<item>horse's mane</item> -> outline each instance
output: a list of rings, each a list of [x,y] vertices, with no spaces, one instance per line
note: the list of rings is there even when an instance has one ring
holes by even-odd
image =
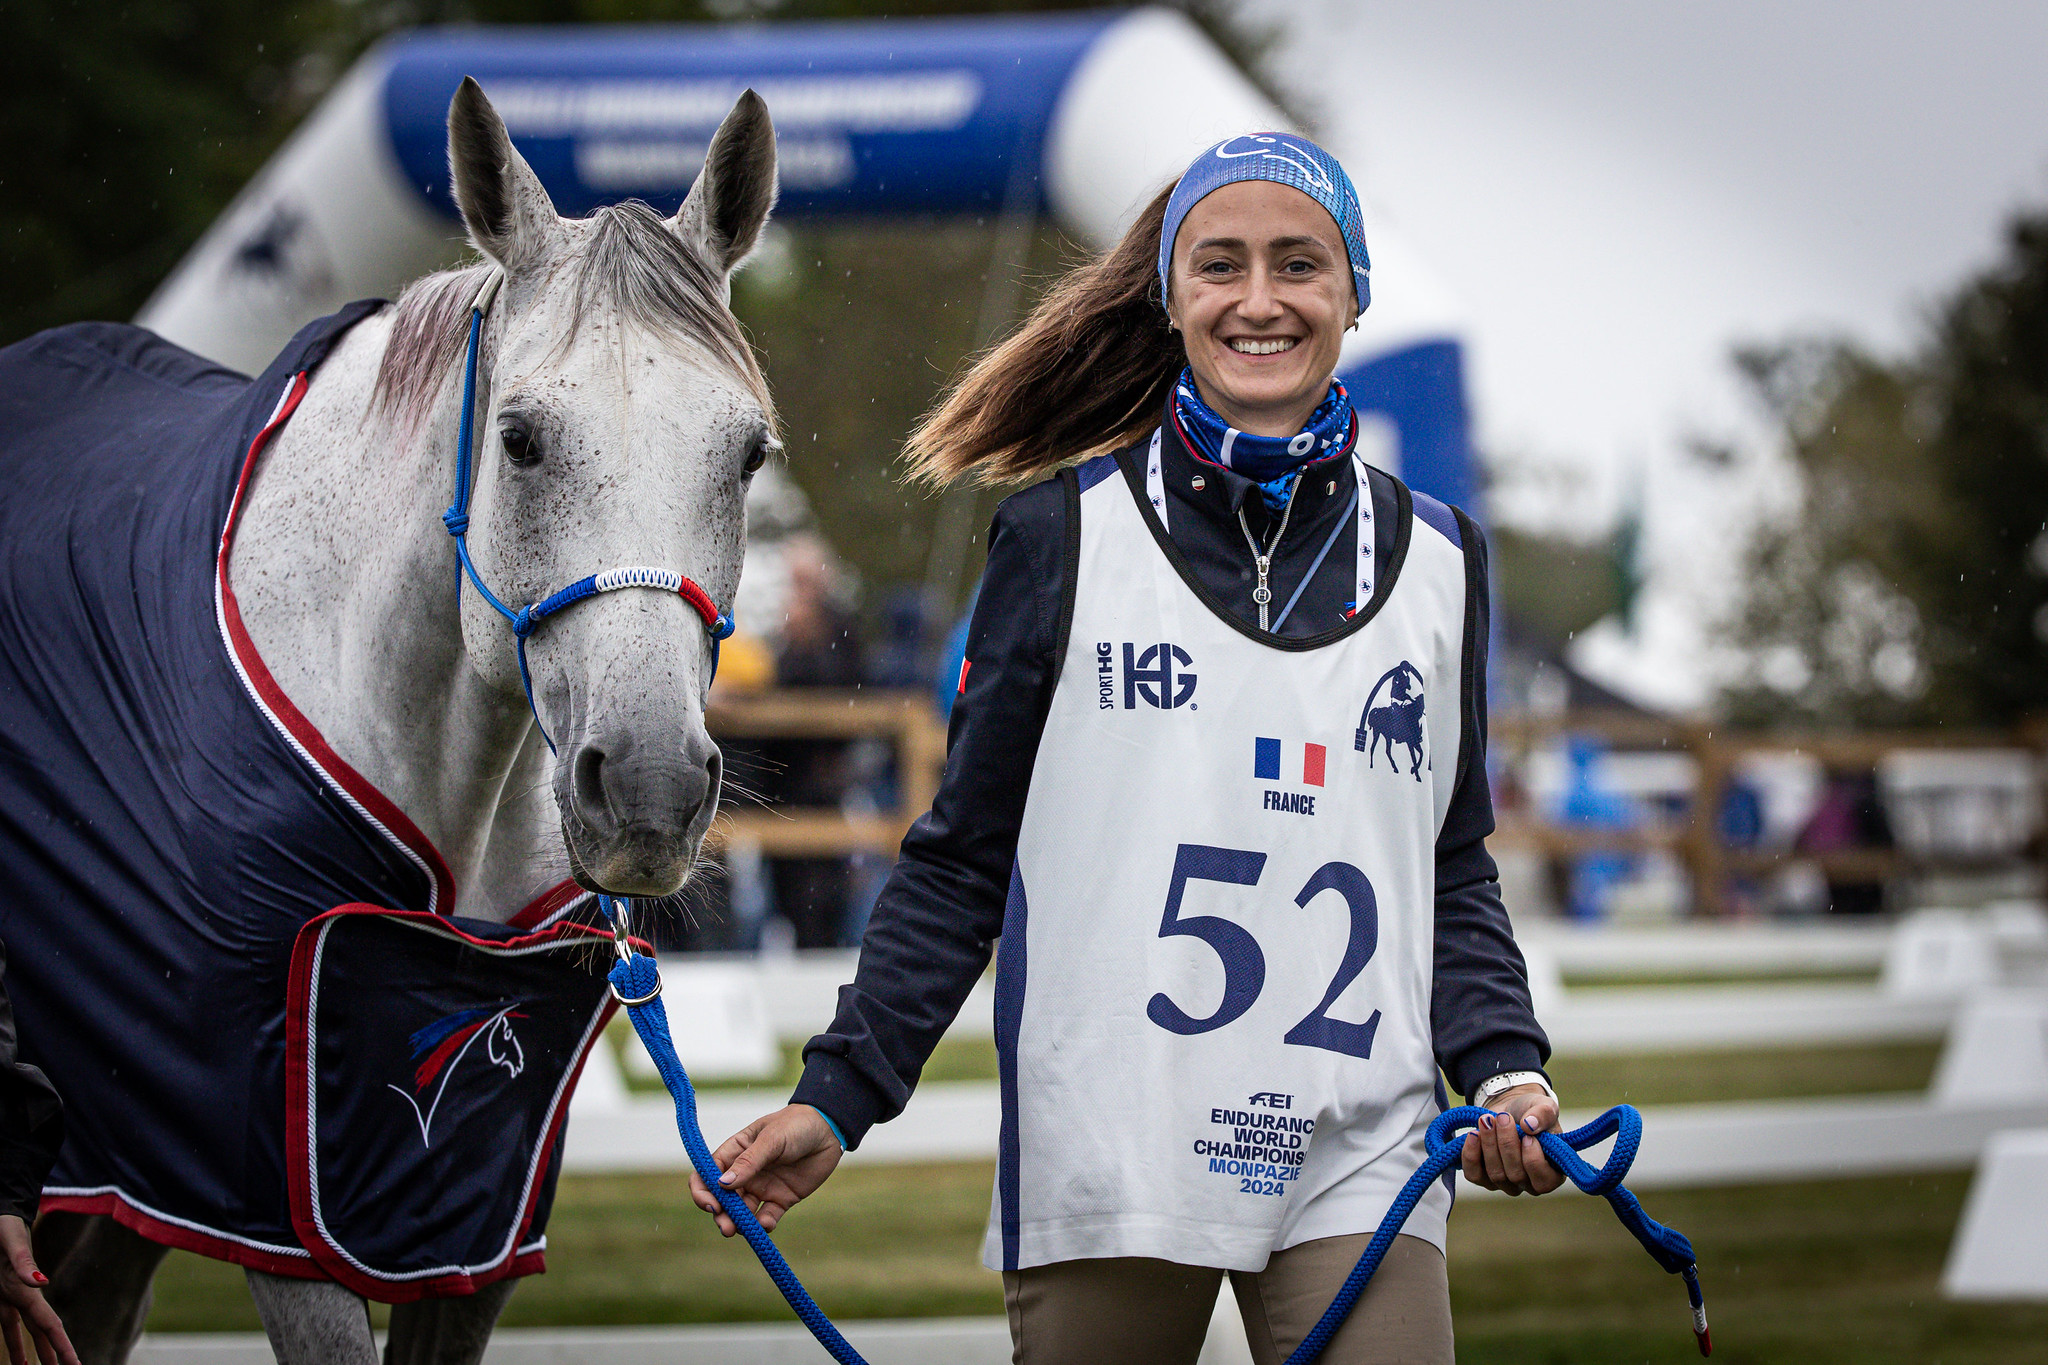
[[[599,208],[586,220],[596,225],[568,265],[577,321],[597,308],[610,307],[655,333],[673,333],[731,367],[773,425],[776,417],[768,387],[756,357],[726,299],[720,278],[651,207],[636,200]],[[449,369],[459,363],[467,342],[470,306],[494,265],[479,263],[426,276],[406,288],[394,309],[391,335],[381,360],[375,390],[376,405],[413,427],[427,414]],[[574,339],[575,327],[560,342],[564,347]]]

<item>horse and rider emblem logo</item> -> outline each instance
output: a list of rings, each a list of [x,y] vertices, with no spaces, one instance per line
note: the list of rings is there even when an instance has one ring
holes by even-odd
[[[1420,783],[1424,756],[1424,725],[1425,703],[1422,675],[1412,663],[1404,660],[1386,672],[1375,685],[1363,709],[1355,736],[1355,750],[1368,753],[1369,767],[1374,766],[1378,750],[1383,743],[1391,767],[1398,775],[1399,765],[1394,746],[1399,745],[1408,749],[1410,774]],[[1376,706],[1384,690],[1387,702]]]
[[[412,1093],[397,1084],[386,1085],[406,1100],[416,1116],[424,1147],[431,1147],[431,1124],[452,1077],[480,1039],[488,1066],[502,1067],[510,1078],[517,1078],[525,1069],[524,1049],[512,1027],[512,1020],[526,1018],[516,1001],[501,1007],[481,1006],[454,1012],[408,1036],[414,1063]],[[432,1098],[422,1110],[421,1102],[431,1088]]]

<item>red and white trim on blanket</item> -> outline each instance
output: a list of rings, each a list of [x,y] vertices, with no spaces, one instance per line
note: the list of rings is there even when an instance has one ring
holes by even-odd
[[[505,922],[510,927],[532,931],[550,928],[574,911],[592,900],[595,895],[572,880],[564,880],[550,888]]]
[[[277,684],[245,628],[229,577],[229,559],[240,511],[260,455],[275,432],[288,420],[308,391],[309,375],[302,371],[291,380],[268,421],[256,435],[246,455],[219,542],[216,576],[216,618],[230,657],[251,699],[301,758],[361,816],[426,874],[430,883],[429,911],[443,915],[453,914],[456,896],[453,875],[436,847],[396,805],[340,757]]]
[[[331,1237],[321,1211],[317,1158],[316,1017],[319,963],[330,931],[344,917],[371,914],[494,953],[515,955],[559,949],[565,942],[586,938],[601,945],[610,941],[607,933],[581,924],[561,923],[552,929],[500,942],[470,936],[435,915],[357,904],[338,907],[308,922],[294,943],[287,998],[286,1127],[288,1193],[293,1226],[323,1278],[331,1278],[363,1296],[385,1303],[410,1302],[421,1298],[468,1295],[496,1280],[544,1271],[545,1237],[527,1240],[547,1169],[584,1064],[616,1009],[616,1000],[607,992],[579,1043],[576,1059],[553,1095],[542,1137],[531,1154],[521,1199],[521,1217],[509,1231],[501,1255],[485,1265],[441,1267],[399,1275],[380,1272],[361,1263]]]
[[[43,1189],[40,1201],[41,1210],[105,1215],[150,1241],[277,1275],[310,1279],[329,1279],[305,1248],[280,1246],[237,1237],[162,1213],[135,1201],[116,1187],[55,1187]]]
[[[312,1280],[334,1279],[304,1246],[277,1246],[227,1234],[161,1213],[134,1201],[116,1187],[45,1189],[40,1200],[41,1210],[110,1216],[118,1223],[152,1242],[275,1275]],[[545,1236],[519,1246],[508,1264],[495,1275],[471,1281],[479,1286],[500,1279],[545,1272]],[[379,1289],[382,1301],[396,1301],[388,1291]],[[424,1290],[413,1298],[438,1292]]]

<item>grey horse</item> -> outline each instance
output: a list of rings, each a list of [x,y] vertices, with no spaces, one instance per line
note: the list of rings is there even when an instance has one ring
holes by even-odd
[[[608,565],[665,565],[690,576],[716,601],[730,604],[743,566],[746,483],[775,444],[767,385],[729,308],[730,275],[755,244],[776,197],[774,133],[762,100],[744,93],[713,138],[704,171],[672,220],[633,203],[563,220],[478,85],[466,80],[450,105],[449,145],[455,195],[480,263],[425,278],[343,336],[254,470],[227,567],[248,634],[281,688],[342,760],[383,793],[439,850],[459,890],[456,913],[502,923],[563,878],[622,897],[674,894],[689,877],[721,791],[721,757],[703,722],[713,658],[701,620],[674,594],[616,592],[582,603],[530,639],[531,712],[508,629],[476,592],[455,590],[453,549],[440,517],[455,466],[469,309],[495,274],[499,287],[484,328],[470,541],[481,576],[510,596],[558,587]],[[139,1336],[164,1248],[100,1214],[50,1212],[35,1234],[51,1297],[90,1365],[118,1365]],[[337,1282],[248,1271],[249,1285],[278,1359],[288,1365],[371,1365],[377,1358],[365,1301]],[[396,1305],[385,1360],[406,1365],[476,1363],[515,1281],[503,1278],[471,1295]]]

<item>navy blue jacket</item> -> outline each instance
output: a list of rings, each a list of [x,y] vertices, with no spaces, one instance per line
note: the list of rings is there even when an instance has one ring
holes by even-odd
[[[1007,498],[992,523],[986,571],[970,629],[965,685],[952,714],[946,768],[932,810],[914,824],[866,928],[855,981],[842,988],[834,1024],[805,1047],[805,1072],[791,1100],[817,1106],[856,1147],[870,1126],[900,1114],[928,1058],[989,961],[1000,929],[1031,773],[1056,681],[1066,584],[1067,505],[1056,479]],[[1487,610],[1482,599],[1472,621],[1474,671],[1464,732],[1479,748],[1451,802],[1438,842],[1432,1026],[1436,1059],[1461,1094],[1502,1072],[1540,1069],[1550,1050],[1531,1008],[1525,970],[1500,895],[1496,867],[1483,842],[1494,826],[1484,753]],[[1273,523],[1253,484],[1188,452],[1168,421],[1161,455],[1172,539],[1201,582],[1247,623],[1256,624],[1255,576],[1239,513],[1262,542]],[[1306,470],[1270,575],[1276,603],[1285,603],[1349,509],[1355,480],[1343,456]],[[1356,532],[1340,534],[1279,633],[1294,639],[1335,630],[1350,604]],[[1395,480],[1373,471],[1375,560],[1386,563],[1399,521]],[[1140,488],[1149,440],[1113,456],[1121,474]]]

